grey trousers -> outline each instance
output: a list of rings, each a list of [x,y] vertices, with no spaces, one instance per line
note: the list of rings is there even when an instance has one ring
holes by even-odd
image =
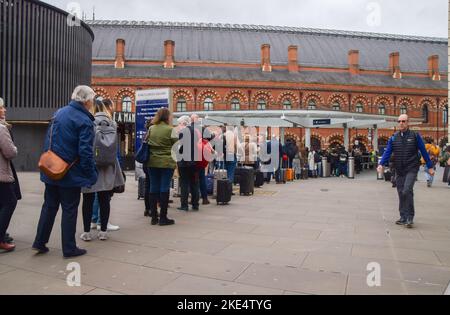
[[[397,173],[396,183],[399,199],[399,205],[400,217],[405,220],[410,219],[412,221],[415,215],[414,200],[414,193],[413,189],[417,178],[418,170],[412,170],[405,174],[401,174]]]

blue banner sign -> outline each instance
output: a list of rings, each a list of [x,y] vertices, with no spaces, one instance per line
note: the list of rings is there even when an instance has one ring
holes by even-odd
[[[147,120],[152,119],[160,108],[165,107],[171,110],[171,93],[170,89],[157,89],[153,90],[138,90],[136,93],[136,114],[135,119],[136,129],[135,147],[137,151],[142,145],[142,140],[146,132],[145,123],[146,125]]]

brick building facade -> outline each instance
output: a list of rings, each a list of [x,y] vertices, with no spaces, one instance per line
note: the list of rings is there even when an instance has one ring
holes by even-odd
[[[173,89],[173,103],[176,111],[301,109],[339,111],[396,116],[404,112],[415,118],[422,118],[424,123],[414,128],[424,136],[443,144],[447,142],[448,106],[447,39],[291,28],[237,25],[103,21],[88,22],[95,34],[93,54],[93,72],[92,83],[97,95],[115,100],[119,112],[134,112],[134,91],[141,89],[169,87]],[[344,143],[343,131],[338,129],[318,129],[312,131],[312,145],[326,147],[334,143]],[[350,131],[350,144],[357,139],[369,149],[371,135],[368,129],[355,129]],[[122,125],[123,153],[133,151],[132,144],[133,132],[131,123]],[[287,129],[285,134],[303,142],[304,130],[300,128]],[[386,142],[394,130],[379,130],[380,145]],[[122,114],[120,120],[127,116]]]

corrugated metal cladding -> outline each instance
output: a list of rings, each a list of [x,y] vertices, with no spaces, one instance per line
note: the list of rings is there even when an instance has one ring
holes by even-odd
[[[56,109],[67,104],[70,99],[74,87],[81,84],[91,84],[91,66],[93,34],[89,27],[83,23],[78,26],[70,26],[68,22],[67,13],[61,10],[39,1],[23,0],[0,0],[0,71],[1,69],[0,95],[5,101],[8,111],[8,120],[23,121],[36,121],[49,120]]]
[[[164,60],[163,42],[170,39],[175,41],[175,59],[179,61],[198,61],[242,63],[259,63],[261,57],[260,46],[264,44],[271,44],[271,59],[273,64],[287,64],[287,51],[289,45],[297,45],[299,50],[299,64],[306,66],[339,67],[348,67],[348,51],[353,50],[360,50],[360,67],[369,70],[387,70],[390,53],[398,51],[400,55],[400,64],[402,71],[427,72],[428,68],[427,60],[430,55],[440,55],[440,72],[447,72],[447,39],[355,32],[283,27],[267,27],[263,26],[183,23],[168,23],[121,21],[88,21],[95,35],[93,59],[114,59],[116,39],[121,38],[126,40],[126,51],[125,55],[128,60]]]

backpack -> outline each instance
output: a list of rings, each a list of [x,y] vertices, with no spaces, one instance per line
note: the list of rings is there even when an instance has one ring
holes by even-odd
[[[197,169],[204,169],[208,166],[210,161],[212,161],[213,150],[211,145],[207,139],[202,138],[202,136],[198,130],[195,130],[199,139],[197,143],[197,150],[200,155],[200,161],[196,161],[195,163]]]
[[[116,158],[117,150],[117,131],[114,125],[106,120],[101,120],[100,122],[96,122],[95,132],[94,149],[94,158],[97,166],[106,166],[115,165],[117,157]]]

